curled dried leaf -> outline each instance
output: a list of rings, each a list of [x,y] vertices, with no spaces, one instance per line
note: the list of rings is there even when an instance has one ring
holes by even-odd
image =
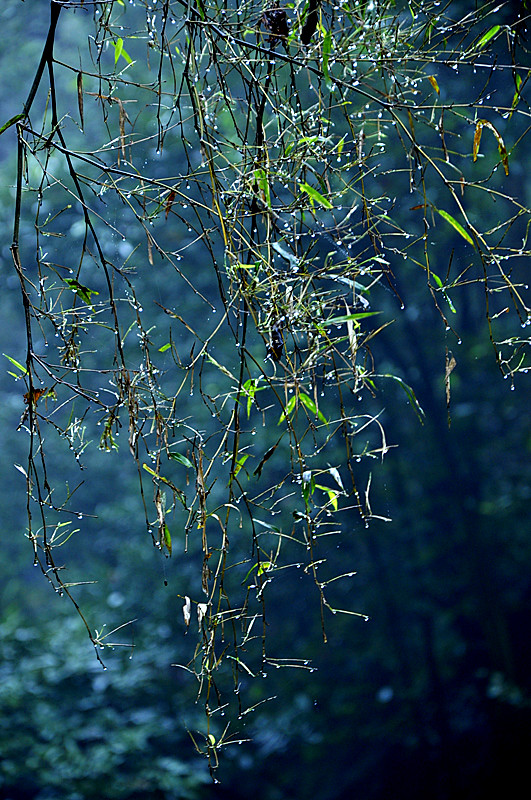
[[[197,606],[197,612],[198,626],[200,630],[201,628],[201,624],[203,619],[207,612],[208,606],[206,603],[198,603]]]
[[[185,596],[185,601],[183,607],[183,613],[184,621],[187,628],[190,624],[191,612],[191,601],[189,596]]]
[[[78,109],[79,111],[81,128],[84,129],[84,116],[83,93],[83,74],[80,70],[77,75],[77,89]]]

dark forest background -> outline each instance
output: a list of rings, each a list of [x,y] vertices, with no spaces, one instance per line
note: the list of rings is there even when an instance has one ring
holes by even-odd
[[[81,459],[91,477],[78,491],[78,505],[88,516],[82,532],[65,545],[73,580],[92,580],[78,592],[86,614],[98,629],[109,630],[136,619],[117,640],[128,644],[105,654],[103,670],[71,605],[53,593],[32,563],[31,547],[25,536],[25,482],[15,465],[25,463],[25,432],[16,430],[24,408],[21,385],[9,375],[10,361],[0,362],[0,798],[15,800],[222,798],[360,800],[472,800],[486,796],[518,797],[527,783],[531,739],[531,572],[530,465],[531,437],[528,374],[504,381],[496,365],[484,318],[482,290],[476,284],[462,290],[451,323],[458,336],[446,330],[414,264],[395,264],[394,286],[407,303],[402,310],[395,293],[382,290],[377,302],[392,325],[374,340],[373,351],[381,373],[399,374],[413,388],[426,416],[422,425],[399,385],[383,382],[371,403],[393,446],[382,463],[370,463],[372,512],[392,521],[373,520],[367,529],[354,511],[349,532],[329,556],[333,565],[358,572],[351,581],[337,583],[337,600],[370,617],[329,617],[326,645],[321,635],[318,604],[308,574],[286,573],[269,597],[269,633],[276,651],[308,661],[299,669],[273,669],[246,688],[254,703],[273,697],[239,722],[242,743],[225,748],[214,786],[187,732],[200,724],[193,679],[171,664],[187,662],[193,650],[192,633],[186,634],[178,595],[186,594],[196,568],[175,544],[172,559],[165,559],[147,540],[133,466],[124,451],[85,451]],[[47,2],[2,3],[0,123],[17,113],[29,87],[47,28]],[[24,323],[18,282],[10,254],[15,154],[13,130],[0,137],[0,352],[24,360]],[[512,157],[510,177],[499,176],[499,188],[514,191],[531,207],[528,157],[522,151]],[[440,226],[432,260],[444,272],[449,250],[464,260],[467,243],[448,226]],[[64,48],[86,34],[85,11],[63,14],[57,37]],[[446,347],[455,355],[449,423],[444,381]],[[75,76],[64,75],[64,110],[75,109]],[[155,297],[173,293],[151,270],[144,279]],[[454,92],[473,94],[478,77],[463,71]],[[161,346],[167,339],[167,321],[154,305],[151,311]],[[51,458],[58,474],[73,468],[59,447]],[[196,299],[192,293],[172,299],[192,313]],[[216,289],[206,273],[200,287],[215,303]],[[495,216],[497,211],[485,192],[485,206],[474,213]],[[29,214],[23,233],[30,242],[33,220]],[[408,222],[409,198],[404,198],[404,227]],[[77,233],[66,229],[65,249]],[[192,257],[183,269],[198,270]],[[187,414],[197,413],[192,397]],[[389,196],[396,194],[389,174]],[[518,267],[526,277],[530,264]]]

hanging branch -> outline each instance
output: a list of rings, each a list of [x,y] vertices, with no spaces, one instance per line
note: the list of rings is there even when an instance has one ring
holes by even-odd
[[[51,0],[48,36],[23,110],[0,129],[17,126],[18,152],[12,254],[20,285],[26,333],[25,363],[7,356],[27,388],[20,428],[28,434],[27,496],[28,528],[34,559],[58,593],[69,595],[97,650],[107,644],[89,624],[56,559],[65,519],[77,514],[71,493],[50,470],[47,447],[52,436],[65,443],[79,465],[93,435],[104,453],[117,450],[122,430],[135,465],[149,539],[165,557],[189,558],[200,566],[183,599],[183,626],[197,618],[197,642],[184,669],[194,675],[205,711],[205,729],[192,739],[215,772],[221,749],[235,740],[231,723],[220,731],[215,714],[234,698],[236,723],[256,706],[246,707],[245,683],[272,665],[307,669],[303,659],[272,655],[267,623],[271,598],[289,570],[312,578],[323,640],[336,613],[365,619],[363,609],[336,607],[334,582],[355,572],[335,569],[332,546],[358,524],[386,518],[371,506],[371,468],[392,446],[380,417],[386,384],[398,386],[411,410],[423,421],[419,390],[377,364],[372,344],[409,303],[435,302],[446,337],[459,339],[459,307],[482,294],[488,332],[501,373],[511,381],[528,370],[527,339],[510,327],[530,324],[529,293],[520,273],[528,251],[529,210],[512,181],[512,168],[528,135],[527,72],[516,43],[517,21],[490,26],[492,3],[452,20],[453,5],[339,2],[232,5],[211,0],[141,3],[98,2],[92,5],[94,28],[80,68],[57,32],[60,13],[78,5]],[[29,195],[35,200],[36,270],[20,240]],[[458,71],[480,71],[483,87],[472,99],[451,76]],[[460,366],[445,342],[444,390],[450,416],[450,372]],[[510,75],[513,90],[489,106],[490,83]],[[402,270],[415,270],[419,295],[402,298]],[[496,202],[495,219],[476,209],[484,196]],[[41,103],[46,69],[48,100]]]

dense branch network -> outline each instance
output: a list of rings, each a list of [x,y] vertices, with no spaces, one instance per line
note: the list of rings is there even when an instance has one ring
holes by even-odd
[[[338,609],[329,598],[329,584],[348,575],[327,572],[327,550],[357,515],[371,523],[370,476],[359,464],[382,459],[389,447],[382,424],[367,402],[392,378],[422,420],[414,389],[398,375],[381,374],[371,352],[372,341],[391,322],[387,307],[398,313],[411,299],[400,295],[400,270],[413,269],[450,335],[461,292],[474,285],[483,293],[489,333],[500,370],[508,379],[527,369],[525,337],[510,327],[529,324],[528,291],[521,278],[523,260],[528,254],[529,211],[517,180],[507,179],[530,131],[520,19],[498,23],[490,3],[473,12],[465,4],[362,2],[236,3],[212,1],[115,2],[52,2],[49,32],[35,80],[17,124],[18,174],[12,253],[21,288],[27,335],[26,359],[10,354],[15,376],[26,381],[25,410],[20,425],[30,439],[27,465],[28,531],[35,560],[56,590],[71,597],[97,650],[105,643],[90,628],[57,559],[76,519],[74,490],[63,486],[46,461],[46,437],[63,438],[81,468],[90,439],[97,435],[102,452],[117,449],[122,431],[136,466],[147,529],[155,546],[168,556],[177,548],[200,557],[195,598],[183,597],[185,624],[198,617],[197,647],[186,667],[196,676],[207,713],[203,749],[215,769],[220,748],[231,741],[229,730],[214,739],[209,722],[231,685],[240,716],[247,712],[240,691],[242,679],[263,673],[267,665],[304,666],[303,662],[269,656],[266,596],[286,568],[302,569],[314,579],[325,637],[327,612],[364,616],[358,609]],[[78,67],[59,36],[62,23],[77,13],[94,22]],[[34,245],[20,241],[20,222],[29,207],[36,209]],[[465,97],[456,76],[462,70],[478,72],[476,96]],[[445,383],[448,402],[452,362],[447,347]],[[485,196],[496,203],[492,217],[484,218]]]

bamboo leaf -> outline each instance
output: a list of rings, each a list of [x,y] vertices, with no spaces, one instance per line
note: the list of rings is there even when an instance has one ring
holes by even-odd
[[[331,504],[335,512],[338,510],[338,503],[337,499],[338,493],[334,490],[330,488],[323,485],[316,484],[316,488],[317,488],[324,492],[328,494],[330,504]]]
[[[120,57],[120,56],[124,58],[129,65],[133,62],[131,58],[124,48],[123,43],[123,39],[119,37],[114,44],[115,58],[115,67]]]
[[[25,119],[25,114],[17,114],[9,119],[0,129],[0,135],[6,130],[13,125],[22,120]]]
[[[295,407],[296,403],[296,397],[297,396],[293,395],[288,402],[284,410],[280,416],[278,423],[279,424],[288,416],[292,413]]]
[[[481,139],[482,131],[483,126],[481,121],[478,121],[475,128],[473,144],[473,161],[476,162],[478,154]]]
[[[266,387],[258,387],[258,383],[261,378],[256,379],[252,378],[246,381],[243,385],[243,390],[247,395],[247,418],[249,419],[252,406],[255,396],[256,391],[261,391]]]
[[[358,312],[346,315],[331,318],[326,321],[326,325],[339,325],[349,321],[356,321],[368,317],[382,313],[383,312],[377,311],[372,312]]]
[[[328,421],[321,411],[317,409],[317,407],[315,403],[309,396],[302,392],[299,393],[299,398],[302,404],[325,424],[328,425]]]
[[[171,535],[167,524],[165,522],[164,527],[164,545],[168,551],[168,552],[171,557],[172,551],[172,544]]]
[[[175,452],[169,452],[168,457],[173,460],[176,461],[184,466],[189,469],[194,469],[194,466],[190,460],[185,456],[179,453]]]
[[[5,357],[16,367],[21,370],[22,374],[27,374],[27,369],[21,364],[13,358],[8,355],[4,353],[3,352],[4,357]],[[15,377],[19,377],[21,376],[17,376]]]
[[[322,64],[323,72],[328,89],[332,91],[334,87],[332,82],[331,82],[329,70],[329,59],[332,48],[332,35],[329,29],[324,35],[322,47]]]
[[[236,377],[224,366],[214,359],[211,355],[207,354],[206,357],[207,361],[214,365],[226,376],[230,378],[237,383]]]
[[[440,95],[440,90],[438,84],[438,83],[435,77],[431,75],[427,75],[428,79],[438,95]]]
[[[333,209],[333,204],[329,200],[322,195],[313,187],[306,183],[300,183],[300,190],[308,195],[312,204],[315,202],[327,209]]]
[[[280,438],[275,445],[268,449],[262,458],[257,467],[252,474],[260,477],[263,467],[267,460],[273,455],[281,440]]]
[[[122,38],[118,38],[116,42],[114,43],[115,57],[115,65],[116,65],[122,52],[123,48],[123,40]]]
[[[176,197],[176,192],[172,190],[173,191],[170,191],[166,200],[165,207],[165,218],[167,219],[172,207],[174,201]]]
[[[84,302],[88,305],[92,304],[91,303],[91,296],[100,294],[98,292],[89,288],[76,281],[78,280],[67,278],[63,278],[63,280],[80,298]]]
[[[268,207],[271,207],[271,200],[270,193],[269,184],[266,171],[262,168],[255,170],[255,180],[258,185],[262,199]]]
[[[385,374],[380,377],[392,379],[398,383],[404,391],[408,397],[420,421],[423,423],[423,418],[425,417],[425,413],[419,403],[414,392],[414,390],[399,377],[395,375],[389,374]]]
[[[152,469],[147,464],[143,463],[143,469],[158,480],[159,480],[168,485],[172,487],[174,487],[173,486],[170,481],[163,476],[159,474]]]
[[[522,79],[520,75],[516,73],[515,78],[515,82],[516,90],[512,102],[511,111],[514,111],[519,102],[520,98],[520,94],[522,83]]]
[[[508,153],[503,138],[495,126],[489,121],[485,119],[477,120],[474,136],[473,151],[473,161],[476,162],[483,127],[487,128],[492,132],[496,139],[498,144],[498,148],[506,176],[509,172]]]
[[[480,48],[484,47],[499,31],[502,27],[499,25],[495,25],[488,30],[480,39],[477,44],[477,47]]]
[[[239,457],[236,461],[234,469],[234,476],[236,476],[239,472],[248,458],[250,454],[243,454],[243,455]]]
[[[445,288],[443,283],[441,279],[437,274],[430,270],[430,274],[433,278],[438,287],[442,292],[450,308],[453,313],[457,313],[454,305]]]
[[[467,241],[474,246],[473,240],[460,223],[452,216],[444,210],[436,208],[435,209],[460,235]]]

